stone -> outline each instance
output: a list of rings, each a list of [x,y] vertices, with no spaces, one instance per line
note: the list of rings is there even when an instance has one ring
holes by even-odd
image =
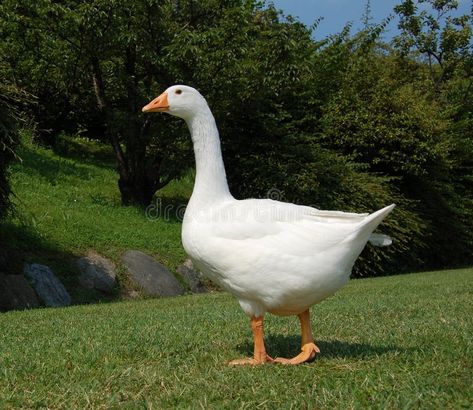
[[[122,256],[122,260],[129,272],[131,278],[136,285],[141,288],[144,294],[152,296],[176,296],[184,293],[183,288],[169,270],[150,256],[135,250],[128,250]]]
[[[15,310],[25,309],[37,307],[39,306],[39,301],[34,291],[24,276],[20,274],[12,275],[6,275],[0,274],[0,311]]]
[[[57,307],[70,305],[71,301],[71,298],[64,286],[48,266],[35,263],[31,264],[26,264],[24,268],[24,274],[29,279],[39,298],[47,307]]]
[[[136,290],[131,290],[125,294],[125,297],[129,299],[136,299],[140,297],[140,296],[139,292],[135,291]]]
[[[203,283],[202,279],[203,275],[199,272],[194,269],[192,261],[188,258],[182,265],[178,266],[177,271],[182,276],[184,280],[188,285],[190,290],[194,293],[204,293],[208,291]]]
[[[114,292],[116,285],[116,274],[115,265],[108,259],[94,252],[90,252],[87,256],[81,258],[76,261],[76,265],[80,271],[79,282],[84,288],[91,289],[95,289],[110,294]]]

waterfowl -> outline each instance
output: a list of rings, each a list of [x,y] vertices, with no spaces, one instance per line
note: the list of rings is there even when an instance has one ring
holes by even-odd
[[[381,235],[370,237],[378,224],[394,209],[394,203],[372,214],[359,214],[324,210],[266,199],[237,200],[230,194],[221,152],[219,135],[215,120],[204,97],[194,88],[183,85],[174,85],[142,108],[142,112],[164,112],[184,119],[190,131],[195,155],[196,174],[193,192],[186,209],[182,227],[182,241],[185,251],[198,269],[237,298],[242,309],[250,318],[254,341],[254,355],[250,358],[233,360],[230,364],[262,364],[268,362],[277,362],[287,364],[297,364],[313,360],[319,349],[314,342],[312,335],[309,308],[331,295],[343,286],[348,280],[355,261],[370,238],[379,245],[390,244],[389,238]],[[302,342],[301,353],[291,359],[270,357],[265,350],[263,330],[263,318],[267,312],[278,315],[298,315],[301,324]]]

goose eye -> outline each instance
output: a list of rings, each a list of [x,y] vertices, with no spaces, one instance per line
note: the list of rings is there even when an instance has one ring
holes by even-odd
[[[179,94],[178,95],[182,94],[182,90],[180,89],[179,89],[175,91],[175,94]]]

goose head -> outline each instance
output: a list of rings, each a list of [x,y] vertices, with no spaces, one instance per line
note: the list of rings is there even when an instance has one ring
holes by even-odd
[[[200,112],[208,111],[209,109],[206,101],[202,95],[195,89],[191,87],[183,85],[175,85],[170,87],[160,95],[142,108],[142,112],[164,112],[181,118],[187,121]]]

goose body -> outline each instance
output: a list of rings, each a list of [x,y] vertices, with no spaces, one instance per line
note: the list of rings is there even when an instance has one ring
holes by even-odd
[[[185,250],[198,268],[214,281],[231,293],[238,299],[243,310],[250,316],[260,316],[267,312],[283,315],[298,314],[336,292],[348,281],[354,262],[366,244],[372,231],[391,210],[392,206],[383,209],[372,215],[361,215],[322,211],[313,208],[283,203],[271,200],[240,200],[230,199],[203,210],[194,210],[192,197],[184,219],[182,231],[182,239]]]
[[[180,85],[171,87],[142,109],[146,112],[162,111],[184,118],[189,128],[193,143],[196,162],[196,178],[193,192],[186,210],[182,228],[182,242],[186,252],[197,267],[212,280],[236,297],[245,313],[250,316],[255,340],[255,355],[252,359],[238,360],[234,364],[248,363],[256,364],[274,360],[265,353],[262,337],[263,316],[267,312],[279,315],[299,315],[302,327],[302,353],[294,359],[275,359],[282,362],[294,364],[312,359],[319,350],[312,341],[308,309],[340,289],[348,280],[354,263],[370,238],[383,244],[390,243],[385,237],[372,238],[372,233],[378,225],[393,209],[394,205],[388,206],[372,214],[359,214],[324,210],[266,199],[236,200],[231,194],[228,187],[220,146],[219,134],[212,114],[205,100],[198,91],[190,87]]]

